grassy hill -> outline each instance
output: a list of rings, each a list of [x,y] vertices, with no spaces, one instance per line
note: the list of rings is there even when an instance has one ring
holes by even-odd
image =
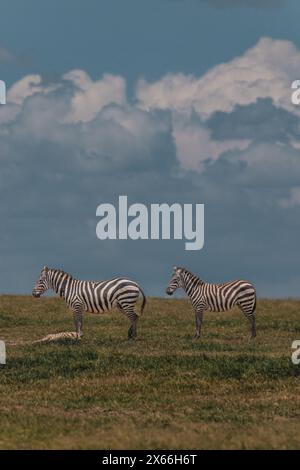
[[[248,323],[238,310],[220,314],[205,313],[202,340],[193,342],[194,317],[188,300],[150,299],[139,325],[137,342],[127,342],[128,320],[116,312],[99,316],[85,315],[84,336],[80,343],[66,340],[51,344],[7,346],[7,364],[0,366],[0,449],[40,448],[44,449],[131,448],[167,449],[258,448],[300,448],[300,366],[291,364],[291,342],[300,338],[300,300],[259,300],[257,314],[257,339],[250,340]],[[29,297],[0,296],[0,339],[8,341],[38,339],[50,333],[73,330],[72,318],[63,301],[56,298],[33,299]]]

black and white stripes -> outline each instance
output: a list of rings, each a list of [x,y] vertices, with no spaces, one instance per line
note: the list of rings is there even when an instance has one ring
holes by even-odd
[[[120,310],[120,312],[127,316],[131,323],[128,333],[128,337],[132,339],[136,337],[137,324],[138,314],[133,310],[140,294],[142,294],[143,300],[141,310],[141,314],[145,306],[146,300],[145,296],[138,284],[126,278],[116,278],[104,281],[83,281],[75,279],[67,273],[61,270],[44,267],[41,272],[38,280],[32,292],[33,296],[40,297],[47,289],[53,289],[58,295],[64,299],[73,312],[74,319],[77,336],[81,338],[83,323],[83,312],[86,311],[92,313],[102,313],[116,307]]]
[[[127,336],[131,339],[136,337],[138,316],[134,309],[140,294],[143,298],[141,309],[142,314],[146,303],[146,297],[137,283],[126,278],[119,277],[104,281],[83,281],[75,279],[67,273],[61,270],[49,268],[45,266],[42,270],[34,288],[32,292],[33,296],[40,297],[46,290],[51,289],[64,299],[73,312],[76,334],[79,339],[82,335],[83,321],[83,312],[102,313],[117,307],[121,313],[127,316],[131,324]],[[224,312],[237,305],[251,324],[251,338],[256,337],[256,292],[254,286],[246,280],[236,280],[220,284],[208,284],[186,269],[181,267],[175,267],[174,272],[166,290],[167,294],[172,295],[177,288],[182,288],[190,298],[195,311],[196,326],[195,339],[200,337],[204,311]]]
[[[206,310],[220,312],[228,310],[237,305],[250,322],[251,326],[251,334],[252,338],[256,336],[256,320],[255,316],[256,300],[256,294],[254,286],[247,281],[237,280],[221,284],[211,284],[205,282],[184,268],[174,267],[174,272],[166,290],[167,294],[172,295],[176,289],[181,287],[190,298],[195,311],[196,323],[196,329],[195,338],[199,338],[201,333],[201,329],[203,317],[203,312]]]

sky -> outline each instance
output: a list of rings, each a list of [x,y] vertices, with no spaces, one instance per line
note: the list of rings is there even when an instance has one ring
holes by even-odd
[[[147,295],[163,296],[173,265],[185,266],[208,282],[223,282],[230,279],[243,278],[252,281],[261,297],[299,297],[300,287],[300,108],[291,102],[291,83],[300,78],[300,36],[298,24],[300,5],[298,0],[126,0],[2,0],[0,8],[0,78],[7,84],[7,103],[0,106],[0,266],[0,293],[30,293],[41,268],[46,265],[63,269],[81,279],[105,279],[117,275],[128,276],[140,283]],[[96,238],[96,207],[102,203],[117,203],[119,195],[127,194],[129,203],[203,203],[205,207],[205,244],[201,251],[184,251],[184,241],[100,240]]]

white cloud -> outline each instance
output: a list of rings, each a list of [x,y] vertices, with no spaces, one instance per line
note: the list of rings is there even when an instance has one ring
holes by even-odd
[[[181,74],[169,74],[156,82],[150,83],[144,80],[140,80],[137,87],[137,96],[141,107],[148,109],[156,108],[173,110],[177,112],[188,114],[195,110],[203,119],[207,118],[217,111],[231,112],[237,104],[246,105],[253,103],[259,98],[271,97],[275,104],[296,113],[300,112],[291,102],[291,82],[300,77],[300,53],[292,42],[284,40],[276,40],[269,38],[261,38],[255,46],[249,49],[241,56],[234,59],[227,63],[220,64],[214,67],[200,78]]]
[[[177,155],[181,163],[182,168],[188,170],[196,170],[201,172],[203,169],[203,162],[206,160],[216,160],[223,153],[229,150],[244,150],[249,145],[250,141],[245,139],[243,140],[229,140],[217,141],[212,139],[210,130],[203,127],[201,125],[192,123],[188,120],[177,118],[173,125],[173,134],[176,145]]]
[[[126,82],[124,78],[119,76],[114,76],[110,74],[105,74],[102,79],[96,81],[92,81],[88,74],[81,70],[74,70],[62,76],[64,79],[72,82],[77,88],[71,102],[71,109],[67,118],[68,122],[91,121],[102,108],[109,104],[113,104],[126,105]]]
[[[57,120],[62,123],[92,123],[100,112],[102,123],[110,120],[127,133],[128,139],[132,138],[139,143],[140,148],[146,147],[152,131],[157,133],[158,129],[154,126],[151,116],[153,110],[160,109],[164,110],[169,114],[177,156],[183,169],[190,170],[203,171],[203,162],[207,160],[215,161],[226,151],[243,151],[251,144],[253,137],[238,139],[214,139],[211,130],[205,126],[205,120],[217,111],[231,112],[238,105],[248,105],[260,98],[271,97],[275,105],[300,114],[300,109],[291,104],[291,81],[300,77],[300,53],[291,42],[266,38],[262,38],[255,46],[230,62],[218,65],[199,78],[182,74],[167,75],[157,82],[150,84],[143,80],[138,81],[136,92],[137,102],[129,104],[127,100],[126,81],[123,77],[107,74],[94,81],[84,70],[73,70],[65,74],[57,83],[49,85],[44,84],[40,75],[29,75],[14,84],[8,91],[8,104],[0,109],[0,123],[12,122],[19,113],[26,98],[38,94],[47,95],[53,91],[64,87],[67,82],[71,83],[74,89],[65,106],[57,116]],[[96,145],[102,145],[95,132],[88,147],[94,150]],[[293,140],[289,143],[295,148],[299,148],[299,141],[296,136],[288,137]],[[38,129],[41,119],[41,113],[39,119],[35,119],[33,123]],[[158,125],[165,125],[165,121],[161,120]],[[47,111],[43,116],[47,121]],[[196,111],[198,118],[194,119]],[[151,123],[149,128],[148,118]]]
[[[62,76],[62,79],[70,82],[75,86],[75,90],[71,100],[68,114],[63,117],[65,122],[75,123],[76,122],[86,122],[90,121],[107,105],[111,104],[126,105],[126,80],[122,77],[105,74],[102,79],[93,81],[85,71],[79,70],[73,70]],[[46,95],[53,91],[63,87],[63,81],[48,85],[43,84],[41,75],[28,75],[12,85],[7,94],[7,106],[0,109],[0,124],[12,121],[21,109],[25,99],[36,94],[41,93]]]
[[[23,78],[17,82],[9,89],[7,99],[8,103],[16,104],[21,105],[27,97],[31,96],[37,93],[46,92],[50,89],[42,85],[42,79],[40,75],[28,75]]]
[[[36,74],[37,75],[28,75],[24,77],[12,85],[7,92],[7,105],[0,107],[0,125],[13,121],[21,110],[24,102],[27,98],[34,95],[38,93],[47,94],[56,89],[59,88],[60,84],[57,84],[46,86],[42,83],[42,79],[41,76]]]

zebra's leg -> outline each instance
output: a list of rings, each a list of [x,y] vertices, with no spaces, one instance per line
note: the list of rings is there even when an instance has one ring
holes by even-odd
[[[83,333],[83,311],[82,306],[77,305],[73,307],[73,316],[76,334],[77,335],[77,339],[79,339],[82,337]]]
[[[137,335],[137,327],[138,315],[134,312],[133,307],[132,305],[128,306],[119,304],[118,302],[117,306],[120,312],[126,316],[128,316],[127,317],[131,323],[131,324],[128,331],[128,339],[135,339]]]
[[[203,311],[202,309],[199,309],[195,310],[195,321],[196,329],[194,337],[194,339],[199,339],[201,335],[201,330],[203,318]]]
[[[249,309],[247,312],[247,309],[240,306],[241,309],[243,313],[248,320],[250,324],[251,330],[251,339],[255,338],[256,336],[256,314],[255,310],[249,313]]]
[[[256,313],[254,310],[250,316],[251,316],[250,322],[251,320],[251,337],[252,339],[256,337]]]

